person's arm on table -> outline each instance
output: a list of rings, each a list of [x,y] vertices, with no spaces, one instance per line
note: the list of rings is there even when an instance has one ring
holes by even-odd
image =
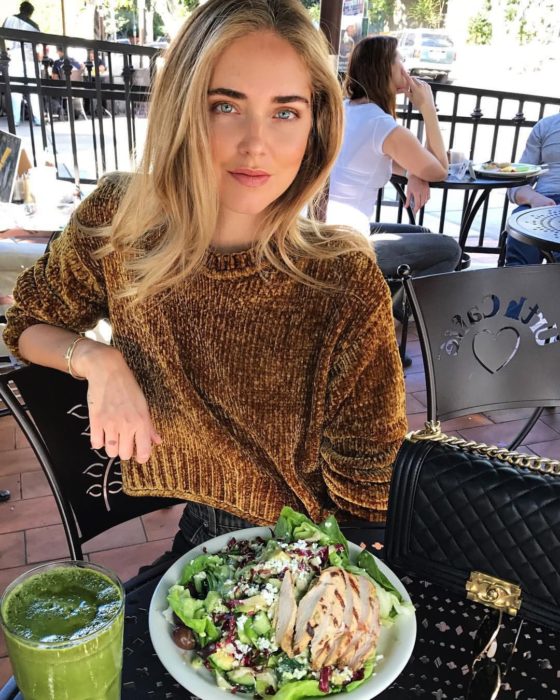
[[[407,173],[405,169],[401,166],[397,162],[393,161],[392,173],[396,175],[407,177],[405,207],[412,206],[414,215],[416,215],[420,210],[429,200],[431,195],[430,190],[429,183],[422,179],[411,173]]]
[[[88,381],[88,407],[92,448],[99,449],[104,447],[109,457],[119,456],[125,461],[135,455],[137,462],[144,463],[149,458],[152,446],[161,442],[152,423],[147,402],[135,378],[118,349],[85,337],[76,344],[72,354],[70,366],[73,374]],[[66,353],[78,337],[75,332],[44,324],[35,324],[24,330],[19,339],[19,353],[24,359],[33,363],[67,372],[69,368]]]
[[[526,205],[532,207],[549,206],[553,206],[557,203],[552,199],[540,193],[531,185],[530,184],[508,189],[508,198],[512,203],[520,205]],[[528,137],[526,145],[519,162],[535,165],[539,165],[543,163],[542,149],[541,125],[539,121],[535,126]]]
[[[67,351],[80,333],[94,327],[97,321],[108,316],[105,282],[101,270],[101,262],[93,260],[86,250],[76,248],[75,241],[79,235],[72,221],[62,236],[55,241],[49,251],[19,277],[14,294],[14,304],[7,312],[7,326],[4,332],[5,342],[14,354],[26,361],[68,372]],[[92,447],[99,448],[105,446],[108,456],[129,459],[134,453],[138,462],[145,462],[149,456],[152,445],[161,442],[153,426],[142,390],[118,349],[87,339],[76,344],[71,359],[72,374],[88,379],[88,394]],[[94,194],[91,201],[85,200],[78,211],[85,207],[93,210],[96,204]]]
[[[339,343],[339,349],[331,370],[326,410],[325,425],[321,447],[322,473],[330,497],[337,506],[357,517],[376,522],[384,522],[393,463],[407,428],[405,401],[404,379],[394,331],[389,291],[380,271],[371,262],[369,267],[371,280],[359,305],[360,309],[353,319],[348,335]]]
[[[531,185],[526,185],[515,188],[515,192],[513,196],[513,202],[519,205],[527,205],[531,207],[552,206],[556,205],[556,202],[551,198],[538,192],[531,187]]]

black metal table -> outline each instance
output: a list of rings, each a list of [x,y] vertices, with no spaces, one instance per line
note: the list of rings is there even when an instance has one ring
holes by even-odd
[[[463,252],[497,252],[492,248],[486,248],[482,246],[467,246],[466,242],[473,222],[481,207],[488,199],[493,189],[516,187],[528,184],[534,180],[535,176],[521,176],[503,178],[469,177],[459,180],[453,176],[448,176],[445,180],[430,183],[430,187],[435,189],[452,190],[464,190],[466,195],[466,200],[461,217],[458,242]],[[391,181],[402,201],[406,200],[405,189],[407,180],[404,176],[393,175]]]
[[[463,700],[468,682],[472,657],[472,639],[487,611],[480,605],[459,599],[434,584],[403,578],[404,582],[417,608],[417,640],[412,656],[402,673],[391,686],[377,697],[381,700],[409,700],[421,698],[427,700]],[[187,700],[193,697],[169,675],[155,654],[148,632],[148,609],[153,592],[163,573],[172,564],[168,563],[132,580],[127,585],[122,700]],[[528,623],[524,622],[519,641],[498,700],[554,700],[560,697],[560,634]],[[508,618],[499,636],[498,659],[506,657],[513,643],[520,621],[515,618]],[[0,700],[23,700],[12,678],[0,693]]]
[[[540,207],[528,209],[512,214],[507,223],[507,231],[512,237],[521,242],[539,248],[545,258],[550,262],[557,262],[554,253],[560,252],[560,205]]]

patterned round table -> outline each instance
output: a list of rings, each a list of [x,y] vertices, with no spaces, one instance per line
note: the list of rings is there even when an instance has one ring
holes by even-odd
[[[557,262],[554,252],[560,252],[560,205],[527,209],[512,215],[509,219],[507,225],[508,232],[512,237],[521,242],[539,248],[548,262]]]

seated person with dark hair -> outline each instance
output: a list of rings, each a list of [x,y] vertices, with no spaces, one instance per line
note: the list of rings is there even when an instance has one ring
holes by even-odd
[[[514,213],[533,207],[553,206],[560,203],[560,113],[542,119],[535,125],[528,138],[525,148],[519,162],[537,165],[547,164],[549,170],[540,176],[534,186],[526,185],[508,189],[508,195],[511,202],[520,205],[515,209]],[[527,264],[540,264],[543,260],[543,255],[537,247],[520,242],[508,235],[506,247],[506,266],[513,266]],[[560,253],[555,253],[556,262],[560,262]]]
[[[79,70],[83,68],[82,64],[74,58],[65,55],[65,49],[61,46],[57,46],[56,49],[59,58],[54,61],[52,68],[52,78],[64,80],[66,77],[64,70],[64,61],[66,57],[71,65],[72,69]]]

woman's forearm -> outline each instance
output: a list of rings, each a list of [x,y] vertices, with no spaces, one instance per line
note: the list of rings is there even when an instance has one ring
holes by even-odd
[[[435,107],[430,106],[421,112],[422,114],[425,126],[426,138],[426,148],[432,153],[445,169],[449,167],[446,148],[443,139]]]
[[[45,324],[36,324],[27,328],[21,335],[19,339],[19,350],[22,357],[27,361],[44,366],[68,372],[68,362],[65,357],[67,350],[78,336],[72,331]],[[100,360],[106,361],[119,358],[124,362],[118,350],[102,343],[87,338],[76,345],[72,357],[72,372],[78,376],[88,377],[94,367],[99,365]]]

